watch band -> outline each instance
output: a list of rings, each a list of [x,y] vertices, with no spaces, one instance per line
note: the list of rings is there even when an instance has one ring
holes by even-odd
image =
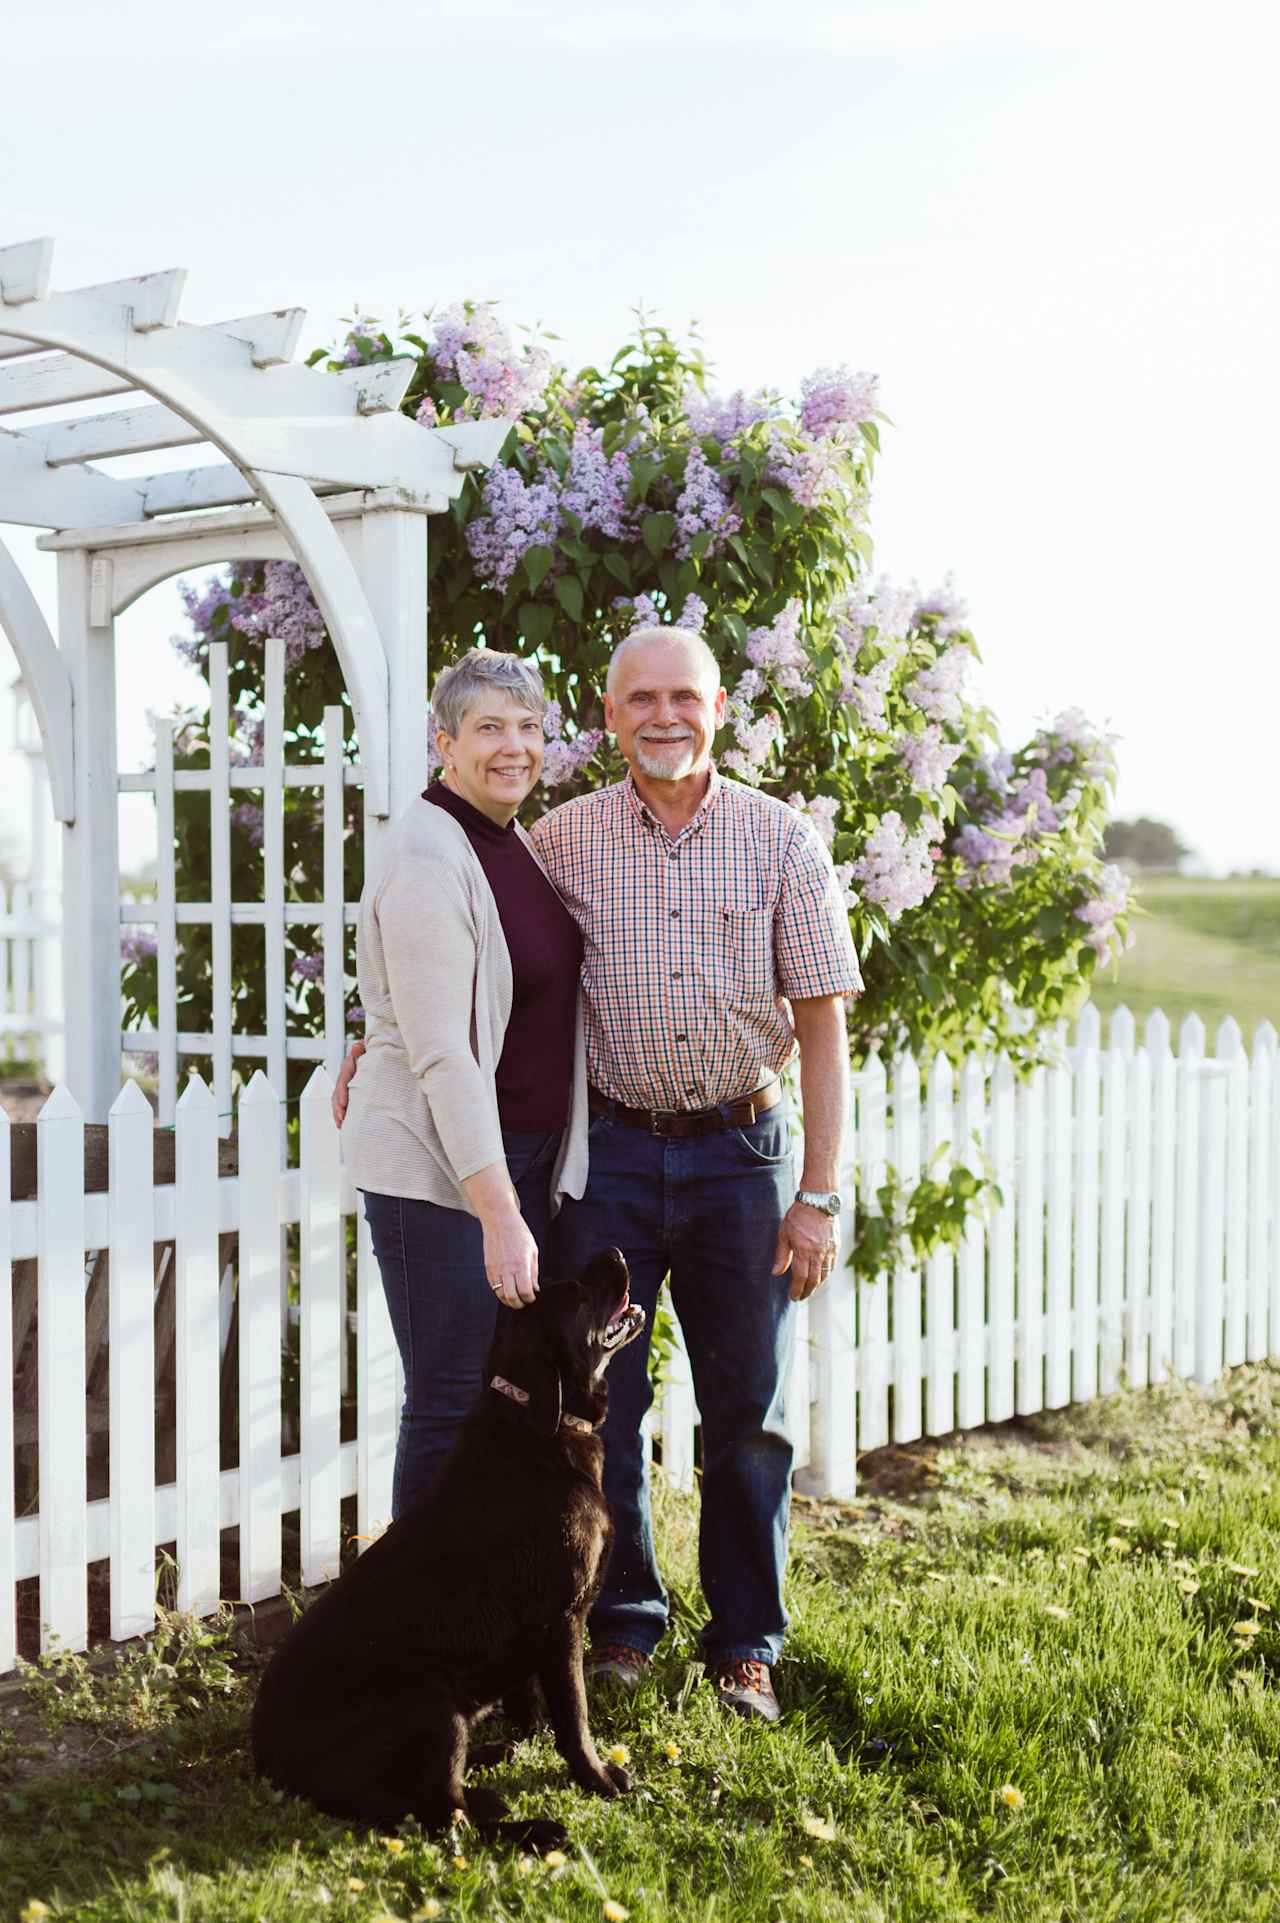
[[[839,1192],[822,1192],[799,1189],[795,1199],[832,1217],[839,1215],[842,1207],[842,1198]]]

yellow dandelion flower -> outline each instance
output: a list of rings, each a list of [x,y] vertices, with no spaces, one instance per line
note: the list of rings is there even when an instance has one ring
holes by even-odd
[[[1197,1565],[1187,1558],[1177,1558],[1169,1566],[1187,1575],[1195,1575]]]
[[[23,1907],[19,1913],[20,1923],[40,1923],[40,1919],[46,1918],[52,1915],[50,1907],[40,1899],[31,1898]]]
[[[1230,1562],[1225,1565],[1229,1572],[1245,1578],[1256,1578],[1260,1572],[1259,1569]]]
[[[403,1840],[397,1837],[381,1837],[380,1841],[389,1854],[396,1855],[402,1852],[405,1846]]]
[[[1132,1546],[1130,1542],[1123,1537],[1111,1536],[1106,1539],[1105,1546],[1114,1552],[1122,1555],[1130,1553]]]
[[[837,1833],[835,1826],[828,1820],[809,1815],[802,1820],[802,1828],[806,1834],[818,1840],[829,1841],[835,1840]]]
[[[347,1887],[348,1891],[354,1894],[358,1894],[364,1890],[366,1886],[363,1880],[354,1876],[347,1879]]]
[[[630,1760],[630,1753],[626,1744],[618,1743],[610,1747],[606,1753],[609,1761],[620,1766],[626,1765]]]
[[[629,1910],[621,1904],[611,1899],[605,1899],[602,1906],[602,1914],[606,1923],[625,1923],[630,1914]]]
[[[1249,1638],[1256,1634],[1261,1626],[1257,1620],[1251,1619],[1238,1621],[1232,1625],[1232,1633],[1242,1638]]]
[[[1083,1562],[1088,1562],[1091,1558],[1091,1551],[1088,1547],[1082,1546],[1075,1546],[1070,1552],[1072,1557]]]
[[[1249,1605],[1256,1610],[1265,1613],[1270,1613],[1271,1607],[1268,1603],[1255,1597],[1250,1596],[1245,1598]]]
[[[376,1914],[373,1918],[369,1919],[369,1923],[400,1923],[400,1920],[390,1913],[386,1912],[381,1912]]]
[[[1042,1559],[1046,1556],[1047,1552],[1043,1546],[1034,1546],[1027,1551],[1024,1559],[1032,1561]]]
[[[807,1868],[814,1868],[814,1860],[811,1855],[802,1853],[798,1857],[798,1861],[801,1866]]]
[[[1178,1531],[1180,1528],[1180,1520],[1171,1517],[1159,1518],[1161,1526],[1167,1530]]]
[[[523,1877],[528,1876],[533,1870],[535,1866],[532,1856],[522,1855],[517,1858],[514,1868],[517,1875]]]
[[[673,1741],[669,1741],[664,1747],[664,1753],[668,1760],[674,1762],[680,1760],[682,1753],[679,1745]]]
[[[1001,1787],[999,1794],[1001,1801],[1007,1806],[1014,1809],[1019,1809],[1024,1806],[1025,1800],[1024,1793],[1011,1783],[1006,1783]]]
[[[1181,1592],[1189,1596],[1197,1594],[1201,1586],[1198,1581],[1191,1578],[1183,1578],[1178,1585]]]
[[[1117,1517],[1114,1523],[1114,1527],[1118,1529],[1130,1529],[1135,1528],[1139,1525],[1137,1519],[1126,1517]]]
[[[551,1849],[544,1854],[543,1861],[549,1867],[554,1869],[563,1868],[570,1860],[564,1851],[557,1849]]]
[[[443,1912],[443,1906],[438,1899],[431,1897],[425,1899],[419,1909],[413,1913],[411,1923],[432,1923],[433,1919],[439,1918]]]
[[[1068,1620],[1070,1611],[1065,1607],[1058,1604],[1051,1603],[1044,1606],[1044,1614],[1056,1620]]]
[[[454,1867],[459,1870],[465,1870],[468,1866],[468,1858],[463,1854],[459,1853],[454,1855],[453,1860]]]

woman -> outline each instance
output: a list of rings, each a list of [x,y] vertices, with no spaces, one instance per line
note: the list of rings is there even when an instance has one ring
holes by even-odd
[[[359,985],[366,1016],[366,1047],[343,1133],[344,1157],[362,1194],[407,1385],[393,1477],[393,1517],[429,1484],[481,1382],[498,1303],[518,1310],[537,1294],[540,1250],[562,1195],[581,1196],[585,1184],[587,1107],[579,983],[582,937],[513,818],[541,775],[546,699],[536,670],[515,655],[476,648],[438,678],[432,699],[443,772],[398,822],[387,863],[362,896],[357,948]]]

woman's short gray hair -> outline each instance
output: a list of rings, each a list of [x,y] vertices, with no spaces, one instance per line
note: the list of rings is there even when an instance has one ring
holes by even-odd
[[[484,648],[473,648],[437,677],[432,696],[432,713],[435,727],[451,737],[457,738],[467,714],[484,697],[501,691],[540,717],[546,712],[548,701],[537,668],[518,655]]]

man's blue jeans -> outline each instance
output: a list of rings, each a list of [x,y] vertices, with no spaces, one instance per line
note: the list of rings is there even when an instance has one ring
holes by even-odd
[[[566,1199],[552,1231],[553,1259],[570,1273],[578,1273],[603,1247],[620,1246],[631,1271],[631,1297],[647,1311],[647,1334],[621,1351],[610,1365],[604,1481],[617,1535],[602,1591],[589,1621],[593,1638],[651,1653],[667,1628],[667,1598],[656,1562],[639,1424],[653,1400],[647,1370],[648,1338],[660,1286],[666,1273],[690,1358],[702,1428],[700,1575],[710,1617],[702,1639],[706,1659],[777,1660],[788,1620],[782,1599],[793,1452],[785,1427],[784,1400],[794,1326],[788,1276],[771,1275],[779,1226],[795,1192],[787,1109],[781,1103],[751,1126],[683,1140],[655,1137],[603,1113],[591,1126],[588,1186],[580,1203]]]
[[[397,1518],[432,1481],[479,1392],[499,1304],[485,1276],[482,1229],[478,1219],[467,1212],[419,1200],[363,1191],[364,1206],[406,1382],[393,1477],[392,1515]],[[561,1134],[503,1130],[503,1144],[509,1172],[544,1269],[550,1214],[550,1179]]]

